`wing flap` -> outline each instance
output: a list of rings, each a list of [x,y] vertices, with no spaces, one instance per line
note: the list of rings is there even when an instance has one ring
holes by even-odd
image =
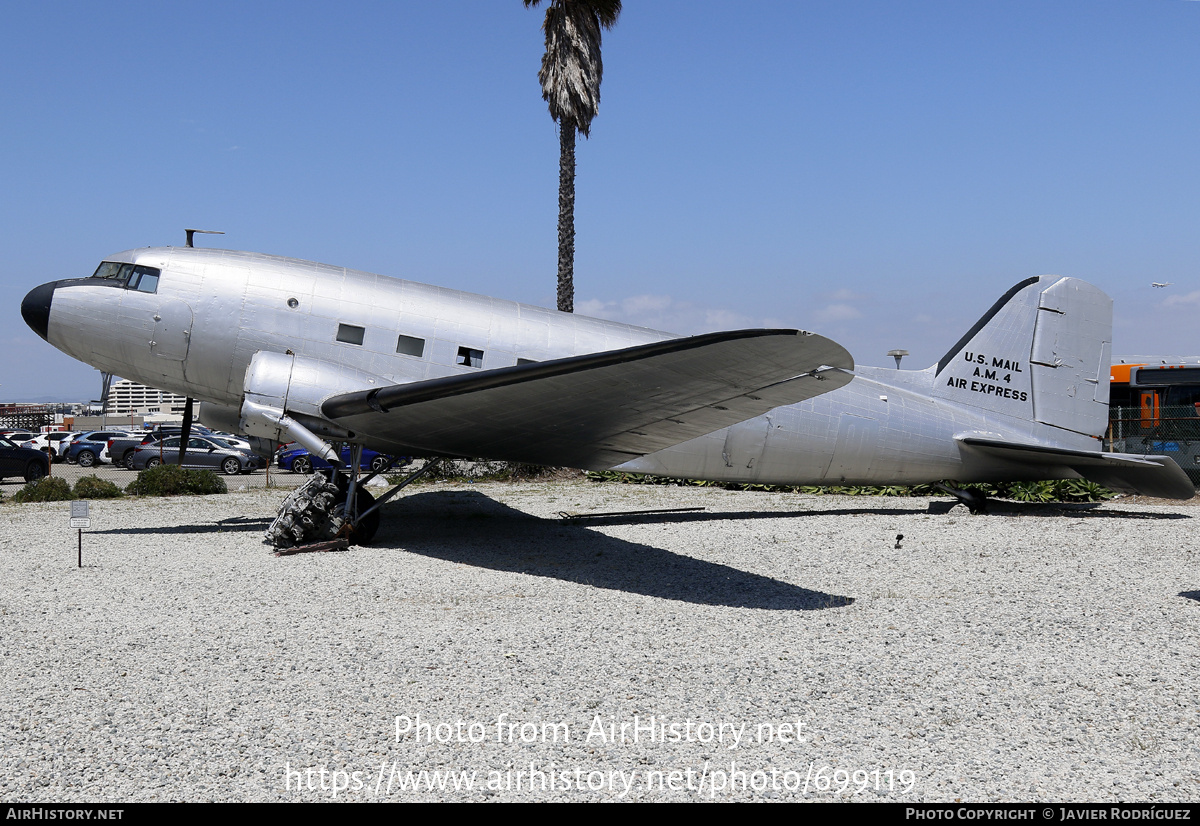
[[[1195,487],[1177,463],[1170,457],[1158,455],[1140,455],[1082,451],[1000,441],[975,437],[958,438],[961,443],[1001,459],[1028,465],[1066,467],[1088,480],[1120,492],[1172,499],[1191,499],[1195,494]]]
[[[322,414],[356,431],[432,453],[589,468],[607,468],[762,414],[778,406],[805,400],[848,384],[854,362],[842,346],[820,336],[796,330],[744,330],[671,340],[571,358],[431,380],[335,396],[322,403]]]

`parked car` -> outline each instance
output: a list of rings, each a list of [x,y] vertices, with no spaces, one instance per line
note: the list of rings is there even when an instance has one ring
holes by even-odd
[[[251,453],[233,448],[215,439],[200,437],[193,437],[188,440],[184,460],[184,468],[218,469],[229,475],[254,471],[263,461]],[[152,468],[162,464],[178,464],[181,436],[172,436],[160,441],[147,443],[136,449],[132,458],[132,469],[139,470]]]
[[[62,431],[54,431],[40,434],[29,440],[18,444],[22,447],[40,450],[48,455],[53,463],[65,460],[65,451],[71,440],[77,433]],[[16,442],[18,440],[10,437],[10,441]]]
[[[161,437],[151,433],[136,433],[130,436],[109,438],[103,454],[107,454],[107,460],[120,467],[132,470],[132,458],[136,449],[144,445],[154,443]]]
[[[320,457],[311,455],[304,447],[294,444],[282,446],[277,455],[277,464],[282,469],[304,474],[311,473],[313,469],[326,469],[332,466]],[[393,457],[364,448],[359,469],[377,471],[389,463]],[[351,460],[351,451],[349,446],[342,446],[341,459],[348,465]]]
[[[67,460],[72,463],[77,463],[82,467],[91,467],[99,463],[101,454],[109,439],[130,436],[130,432],[109,430],[107,431],[91,431],[77,435],[68,446],[66,453]]]
[[[15,443],[7,438],[0,436],[0,482],[5,477],[22,477],[27,482],[37,481],[48,474],[50,462],[46,454],[36,449],[20,447]]]

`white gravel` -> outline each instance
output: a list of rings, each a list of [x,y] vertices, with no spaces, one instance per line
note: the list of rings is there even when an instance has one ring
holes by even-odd
[[[928,500],[806,496],[568,482],[420,487],[389,506],[375,547],[275,558],[260,538],[284,491],[263,491],[193,499],[94,502],[80,570],[66,503],[0,506],[2,657],[0,796],[6,801],[567,800],[826,799],[936,801],[1200,801],[1199,699],[1200,591],[1194,504],[1116,502],[1088,510],[1013,505],[992,516],[927,513]],[[703,507],[703,512],[561,524],[554,512]],[[399,788],[412,772],[420,790]]]

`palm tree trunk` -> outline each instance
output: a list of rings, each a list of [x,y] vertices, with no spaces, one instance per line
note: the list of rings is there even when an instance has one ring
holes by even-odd
[[[560,180],[559,184],[558,265],[557,310],[565,312],[573,312],[573,295],[574,221],[573,217],[575,196],[575,124],[567,119],[560,121]]]

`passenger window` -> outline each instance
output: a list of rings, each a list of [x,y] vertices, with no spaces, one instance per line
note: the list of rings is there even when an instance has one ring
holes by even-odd
[[[399,334],[396,352],[400,354],[422,358],[425,343],[424,339]]]
[[[458,351],[457,364],[463,366],[482,368],[483,364],[484,351],[461,346]]]
[[[345,324],[339,324],[336,340],[343,343],[348,343],[356,345],[362,345],[364,340],[365,328],[357,326]]]

